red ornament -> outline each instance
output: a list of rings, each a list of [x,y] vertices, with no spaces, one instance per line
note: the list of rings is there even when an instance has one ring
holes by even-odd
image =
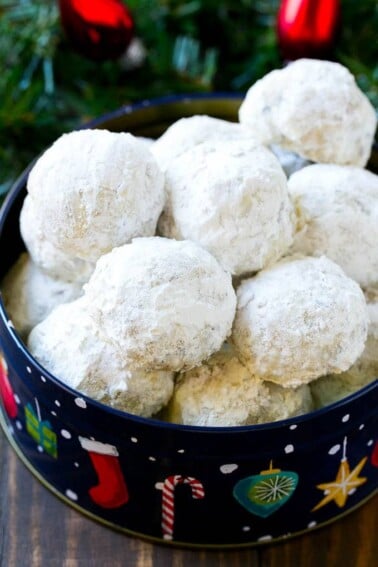
[[[283,0],[278,11],[277,26],[278,40],[282,54],[285,59],[292,60],[303,57],[327,58],[331,56],[340,19],[340,5],[339,0]]]
[[[125,51],[133,37],[134,25],[133,19],[127,7],[119,0],[59,0],[59,4],[62,24],[68,37],[76,49],[88,58],[98,61],[119,58]]]

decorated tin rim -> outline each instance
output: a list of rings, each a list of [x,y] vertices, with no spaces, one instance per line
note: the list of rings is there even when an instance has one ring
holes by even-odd
[[[2,409],[0,407],[0,425],[10,445],[19,459],[39,482],[55,496],[60,500],[89,519],[94,521],[106,527],[128,536],[135,537],[153,544],[159,544],[171,547],[194,549],[209,549],[213,550],[222,549],[245,549],[263,546],[272,543],[277,543],[284,542],[323,528],[349,515],[361,507],[378,494],[378,488],[365,498],[361,500],[354,506],[335,516],[330,519],[302,530],[265,541],[255,541],[246,543],[224,544],[213,544],[189,543],[185,541],[173,540],[169,541],[161,538],[147,535],[141,532],[137,532],[106,520],[74,502],[58,490],[50,483],[46,480],[42,474],[37,471],[26,457],[21,448],[15,441],[10,433],[5,420]]]
[[[378,378],[359,390],[337,401],[322,408],[297,416],[273,422],[243,426],[190,426],[166,422],[153,418],[146,418],[114,408],[97,401],[70,387],[48,371],[34,358],[18,335],[17,331],[8,324],[9,319],[0,294],[0,316],[5,324],[7,331],[28,360],[40,371],[44,373],[55,385],[72,395],[79,395],[90,405],[116,416],[121,417],[153,427],[168,430],[176,430],[223,434],[241,432],[251,432],[255,430],[279,429],[283,426],[288,426],[305,422],[323,414],[328,415],[353,401],[374,391],[378,386]],[[126,105],[81,125],[78,129],[95,128],[112,128],[112,124],[126,115],[136,115],[135,125],[141,126],[140,118],[143,114],[145,126],[151,124],[151,117],[160,118],[157,110],[162,108],[169,109],[169,115],[177,118],[177,111],[183,109],[186,105],[203,101],[211,102],[228,103],[231,110],[237,102],[241,102],[243,96],[238,93],[220,93],[212,93],[169,95],[153,99],[148,99],[132,104]],[[20,197],[26,186],[27,178],[37,158],[21,173],[10,190],[0,210],[0,239],[1,239],[5,223],[16,199]],[[372,154],[375,162],[376,153],[378,157],[378,144],[374,143]],[[191,116],[191,111],[184,114]]]

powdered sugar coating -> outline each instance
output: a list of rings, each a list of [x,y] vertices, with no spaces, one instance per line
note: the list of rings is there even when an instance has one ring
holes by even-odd
[[[94,263],[99,256],[129,241],[135,236],[153,235],[164,203],[164,177],[151,153],[142,142],[130,134],[88,129],[69,133],[62,136],[40,157],[29,175],[27,187],[44,236],[48,242],[70,257],[77,257]]]
[[[152,138],[140,136],[137,137],[137,138],[139,142],[143,143],[146,148],[150,150],[155,142],[156,141]]]
[[[1,284],[2,297],[6,310],[16,329],[22,337],[26,338],[32,328],[44,319],[57,305],[71,301],[79,297],[82,293],[81,284],[69,283],[54,279],[45,274],[35,266],[27,253],[22,253],[16,262],[5,276]]]
[[[360,357],[357,360],[347,371],[337,375],[331,375],[320,378],[311,383],[311,389],[314,402],[317,408],[323,407],[354,393],[371,382],[378,379],[378,297],[375,297],[373,301],[369,301],[370,298],[368,294],[367,299],[367,306],[369,318],[368,334],[364,350]]]
[[[159,223],[159,232],[168,237],[179,239],[190,239],[198,243],[214,255],[225,269],[236,275],[250,273],[261,269],[283,255],[291,245],[293,234],[293,213],[287,189],[286,178],[278,161],[270,151],[247,140],[207,142],[190,149],[175,159],[166,170],[166,184],[167,202]]]
[[[344,67],[338,63],[311,59],[299,59],[282,69],[270,72],[250,88],[239,110],[239,119],[242,124],[250,127],[255,137],[265,144],[275,143],[312,161],[345,165],[365,166],[370,155],[377,122],[375,110],[364,93],[357,87],[353,75]]]
[[[115,249],[98,260],[94,274],[85,286],[84,299],[97,325],[110,340],[118,342],[134,367],[175,371],[193,367],[219,349],[230,332],[235,311],[236,299],[229,273],[225,272],[211,255],[193,242],[169,240],[164,238],[135,238],[132,243]]]
[[[346,273],[364,287],[378,285],[378,176],[362,168],[322,164],[314,164],[294,173],[288,181],[289,192],[298,215],[297,230],[292,247],[292,251],[315,256],[325,255],[340,265]]]
[[[289,257],[243,282],[237,291],[238,305],[232,333],[232,340],[241,359],[248,367],[252,374],[284,386],[299,386],[323,375],[345,371],[354,363],[363,350],[367,334],[368,317],[365,299],[359,285],[346,276],[339,266],[327,258]]]
[[[81,284],[85,283],[89,278],[94,269],[95,263],[75,256],[71,256],[67,254],[47,240],[42,229],[43,221],[42,216],[37,214],[34,210],[33,203],[28,195],[24,201],[20,217],[20,231],[25,244],[34,264],[42,271],[52,278],[63,281]]]
[[[215,354],[200,366],[180,375],[176,383],[173,395],[167,407],[166,413],[169,421],[186,425],[207,426],[237,426],[276,421],[311,411],[312,403],[309,387],[305,384],[297,388],[284,388],[276,384],[264,381],[251,375],[245,366],[240,362],[232,349],[227,348]]]
[[[151,149],[151,150],[163,172],[174,163],[175,159],[188,150],[206,141],[235,140],[247,139],[252,143],[254,139],[253,134],[248,128],[244,128],[241,124],[235,123],[205,115],[195,115],[193,116],[179,119],[170,126],[168,128],[161,137],[156,140]],[[253,142],[258,145],[258,141]]]
[[[29,337],[28,346],[31,352],[45,368],[66,384],[96,400],[131,413],[148,417],[158,412],[168,402],[173,390],[173,373],[160,371],[148,372],[133,368],[125,358],[122,348],[115,343],[108,340],[94,323],[81,299],[59,306],[41,323],[34,328]]]

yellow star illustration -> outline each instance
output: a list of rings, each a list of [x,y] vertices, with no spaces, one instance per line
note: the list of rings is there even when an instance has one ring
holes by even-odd
[[[366,482],[367,478],[358,476],[367,460],[365,456],[351,472],[347,459],[345,457],[341,460],[340,465],[335,481],[317,485],[317,488],[324,491],[325,497],[311,510],[313,511],[318,510],[333,499],[338,507],[343,507],[345,504],[349,494],[350,494],[359,486]]]

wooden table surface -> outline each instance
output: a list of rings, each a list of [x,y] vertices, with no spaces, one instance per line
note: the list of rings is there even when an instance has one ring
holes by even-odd
[[[1,430],[0,440],[0,567],[124,567],[310,567],[372,567],[377,564],[378,548],[378,499],[374,498],[352,513],[327,527],[316,530],[310,534],[297,537],[282,543],[237,551],[209,551],[172,549],[164,546],[153,544],[115,532],[85,517],[62,502],[41,485],[24,466],[12,449]]]

